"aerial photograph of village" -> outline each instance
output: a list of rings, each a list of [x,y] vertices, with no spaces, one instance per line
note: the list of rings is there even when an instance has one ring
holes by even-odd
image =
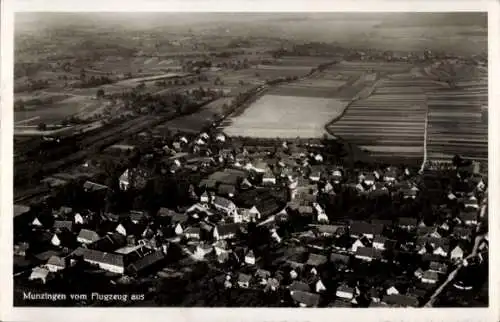
[[[17,12],[14,17],[14,104],[13,297],[15,307],[238,307],[398,308],[488,307],[488,14],[480,12],[297,12],[293,13],[99,12]]]

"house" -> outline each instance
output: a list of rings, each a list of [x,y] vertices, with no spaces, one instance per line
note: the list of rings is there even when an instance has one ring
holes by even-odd
[[[246,264],[251,265],[255,265],[256,259],[256,258],[254,254],[253,250],[251,250],[245,255],[245,259],[244,260]]]
[[[370,239],[373,239],[375,235],[381,235],[384,229],[383,225],[376,224],[372,224],[365,222],[352,222],[349,228],[350,234],[350,236],[354,238],[358,238],[362,236],[365,236]]]
[[[230,223],[228,224],[221,224],[216,226],[213,231],[213,235],[216,240],[223,239],[230,239],[235,238],[237,234],[240,230],[240,225],[236,223]]]
[[[27,252],[29,248],[29,243],[25,242],[23,242],[13,246],[13,253],[16,257],[17,256],[25,257]]]
[[[354,253],[356,253],[357,249],[361,247],[368,247],[369,245],[369,241],[366,237],[362,236],[364,237],[358,239],[353,243],[351,247],[351,251]]]
[[[262,178],[262,183],[264,184],[268,184],[272,185],[276,184],[276,178],[275,176],[270,169],[267,169]]]
[[[435,226],[429,227],[423,226],[419,226],[416,232],[417,236],[421,237],[425,237],[440,238],[442,237],[440,233],[438,232],[438,228]]]
[[[371,186],[375,184],[375,180],[376,180],[375,176],[372,174],[367,174],[367,175],[362,177],[362,181],[365,185],[370,187]]]
[[[439,276],[437,272],[429,270],[425,271],[421,279],[422,282],[425,283],[431,284],[435,284],[438,282],[439,278]]]
[[[309,175],[309,180],[311,180],[313,182],[319,182],[321,178],[321,172],[317,171],[313,172]]]
[[[244,209],[242,212],[242,220],[246,222],[254,222],[260,219],[261,218],[261,214],[259,210],[255,207],[257,206],[252,206],[252,208],[248,209]]]
[[[65,259],[55,255],[50,257],[45,266],[51,272],[56,272],[65,268],[66,264],[65,263]]]
[[[342,176],[342,172],[338,169],[337,169],[332,172],[332,179],[335,184],[339,184],[342,180],[343,174]]]
[[[396,286],[393,285],[391,286],[390,287],[386,289],[386,293],[387,295],[400,294],[400,293]]]
[[[261,160],[258,160],[253,163],[255,164],[251,164],[250,169],[260,174],[264,174],[268,168],[268,164],[265,162]]]
[[[108,234],[96,241],[92,243],[87,245],[88,248],[98,250],[104,252],[112,252],[119,248],[124,247],[127,243],[127,237],[118,233],[111,233],[113,234]]]
[[[200,202],[203,203],[208,203],[210,199],[208,198],[210,198],[207,192],[208,191],[204,191],[200,197]]]
[[[393,307],[418,307],[419,303],[418,298],[412,296],[397,294],[394,294],[390,295],[386,295],[383,297],[381,302]]]
[[[346,285],[342,285],[338,287],[336,291],[336,296],[343,299],[350,300],[354,298],[355,294],[355,289]]]
[[[238,283],[239,287],[243,288],[247,288],[249,287],[249,283],[251,279],[251,275],[247,275],[247,274],[240,273],[238,276]]]
[[[388,239],[387,238],[380,235],[376,235],[373,240],[373,242],[372,246],[377,249],[382,250],[386,249],[385,248],[386,243]]]
[[[124,236],[127,236],[127,229],[125,227],[122,223],[120,223],[116,226],[115,231],[118,233]]]
[[[270,279],[271,273],[267,270],[262,269],[258,268],[255,274],[255,277],[260,280],[260,284],[265,285],[267,284],[269,277]]]
[[[125,272],[124,255],[120,254],[110,253],[88,248],[78,247],[71,255],[78,257],[81,257],[84,261],[97,266],[104,270],[115,273],[122,274]]]
[[[184,237],[188,239],[200,239],[201,237],[201,233],[200,235],[201,229],[198,227],[187,227],[183,232]]]
[[[344,234],[346,230],[346,226],[334,225],[318,225],[317,224],[316,229],[319,235],[324,236],[340,236]]]
[[[43,227],[43,224],[41,220],[36,216],[35,216],[31,223],[32,226],[37,227]]]
[[[31,273],[29,277],[29,280],[33,281],[34,280],[41,280],[44,285],[46,283],[53,278],[53,276],[50,271],[46,268],[38,267],[34,267],[36,268],[33,268]]]
[[[314,267],[318,267],[326,263],[328,260],[326,256],[317,254],[311,253],[306,263],[306,265],[312,266]]]
[[[224,134],[220,133],[216,135],[215,140],[218,142],[225,142],[226,140],[226,136],[225,138]]]
[[[415,218],[405,217],[402,217],[398,218],[398,226],[401,228],[408,230],[414,229],[417,225],[417,219]]]
[[[218,210],[223,212],[227,215],[236,215],[237,213],[237,208],[235,204],[231,201],[225,198],[217,196],[214,196],[212,201],[212,205]]]
[[[295,303],[299,304],[300,307],[317,307],[319,303],[320,297],[320,295],[308,292],[300,291],[291,291],[291,296]]]
[[[231,198],[235,196],[237,192],[237,190],[235,186],[231,184],[226,184],[222,183],[218,185],[217,190],[217,194],[221,195],[222,196],[227,196]]]
[[[478,225],[478,217],[476,212],[464,212],[466,211],[459,213],[459,218],[461,221],[463,223],[468,226]]]
[[[379,303],[381,300],[380,293],[378,289],[372,286],[368,292],[368,297],[371,299],[372,303]]]
[[[475,210],[479,209],[479,204],[477,198],[473,196],[471,196],[468,200],[464,202],[464,205],[466,209],[470,209]]]
[[[381,251],[375,248],[369,247],[360,247],[356,249],[355,257],[361,260],[368,261],[377,260],[381,260],[383,259]]]
[[[85,216],[79,213],[76,213],[73,220],[75,224],[82,225],[84,225],[88,223],[90,219],[90,216]]]
[[[51,240],[51,244],[54,246],[59,247],[71,245],[74,240],[74,235],[70,232],[67,230],[60,230],[55,232],[52,236]]]
[[[394,167],[389,167],[385,172],[383,176],[383,180],[387,182],[392,182],[396,181],[398,176],[397,169]]]
[[[154,266],[155,266],[165,259],[166,254],[162,251],[158,250],[145,255],[136,260],[127,266],[127,270],[130,275],[137,275],[144,271],[149,269]]]
[[[454,237],[459,239],[466,240],[470,240],[472,237],[472,229],[468,227],[464,227],[456,226],[453,229],[452,234]]]
[[[323,162],[324,159],[322,155],[318,153],[318,155],[317,153],[314,157],[314,160],[319,163]]]
[[[439,274],[446,274],[446,273],[448,269],[448,265],[445,263],[434,261],[432,261],[429,265],[429,270],[432,271],[436,272]]]
[[[459,261],[463,259],[464,255],[464,251],[458,244],[451,252],[450,257],[452,261]]]
[[[92,182],[93,181],[87,181],[83,184],[83,188],[85,192],[103,192],[109,190],[109,188],[108,186]]]
[[[330,255],[330,262],[335,263],[333,264],[344,266],[348,266],[350,261],[350,257],[347,255],[342,254],[334,252],[333,251]]]
[[[316,293],[320,293],[326,291],[326,287],[322,281],[321,278],[315,283],[315,289]]]
[[[132,222],[132,223],[137,224],[146,222],[148,218],[147,214],[143,211],[139,211],[133,210],[131,211],[130,212],[129,217]]]
[[[86,244],[90,244],[98,240],[99,240],[100,237],[99,236],[95,231],[87,229],[82,229],[78,234],[78,235],[76,238],[76,239],[79,243]]]
[[[424,272],[420,267],[414,272],[414,276],[419,279],[421,279],[422,275],[423,277]]]
[[[68,231],[70,231],[72,230],[73,222],[68,220],[56,220],[55,219],[53,228],[57,230],[58,229],[64,229]]]

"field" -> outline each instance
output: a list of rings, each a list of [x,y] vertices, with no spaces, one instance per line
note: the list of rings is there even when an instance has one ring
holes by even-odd
[[[329,98],[305,97],[296,96],[264,95],[255,102],[240,115],[232,118],[229,125],[224,130],[229,136],[242,136],[266,138],[293,138],[297,137],[308,138],[315,138],[322,137],[325,133],[324,126],[327,121],[341,114],[346,104],[340,100]]]
[[[428,144],[428,156],[430,160],[449,160],[456,154],[479,161],[488,161],[488,101],[488,94],[487,75],[477,70],[466,70],[457,66],[453,66],[451,72],[458,80],[455,87],[431,92],[428,96],[429,113]],[[442,73],[448,72],[441,67],[437,70]]]
[[[393,77],[385,77],[377,82],[372,89],[367,89],[363,96],[358,95],[359,100],[354,100],[349,106],[343,116],[329,125],[328,129],[331,134],[358,146],[367,151],[374,157],[384,157],[394,155],[406,158],[423,158],[426,111],[427,111],[426,93],[429,89],[438,88],[443,86],[423,77],[417,77],[414,71],[403,72],[401,66],[392,67],[386,64],[385,69],[379,68],[379,72],[389,73],[393,72],[398,73]],[[366,65],[363,67],[373,70],[372,66]]]
[[[64,96],[64,99],[56,101],[52,103],[34,105],[22,110],[16,109],[14,112],[14,121],[16,125],[21,125],[25,126],[32,125],[36,125],[40,123],[51,124],[60,124],[63,119],[72,116],[76,116],[85,119],[91,117],[105,107],[105,104],[91,97],[69,94]],[[57,97],[61,97],[61,95],[54,93],[53,95]]]
[[[206,125],[211,123],[220,117],[223,112],[223,105],[228,103],[228,106],[233,98],[225,97],[216,100],[200,108],[200,110],[195,113],[188,115],[182,116],[169,121],[156,127],[155,130],[161,132],[166,129],[182,132],[191,133],[196,133],[201,131]]]

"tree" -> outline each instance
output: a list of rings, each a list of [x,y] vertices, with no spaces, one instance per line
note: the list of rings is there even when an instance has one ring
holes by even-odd
[[[100,88],[99,88],[96,95],[97,99],[104,97],[105,94],[104,89]]]
[[[40,131],[46,131],[47,127],[47,124],[42,122],[38,124],[37,129]]]

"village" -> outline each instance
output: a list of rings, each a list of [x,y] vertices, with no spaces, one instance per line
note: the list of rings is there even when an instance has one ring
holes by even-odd
[[[96,292],[100,286],[109,293],[142,291],[145,295],[143,305],[163,305],[220,306],[234,296],[234,306],[254,306],[256,301],[272,301],[271,306],[330,307],[423,307],[439,295],[437,291],[457,271],[488,264],[488,239],[487,218],[487,179],[478,162],[463,162],[459,156],[445,163],[427,163],[423,167],[403,165],[350,163],[336,157],[324,142],[306,142],[299,140],[273,140],[273,144],[251,143],[226,136],[215,127],[198,134],[173,133],[167,137],[143,132],[124,142],[111,146],[72,170],[97,179],[74,180],[69,184],[58,186],[55,178],[50,182],[53,195],[35,204],[14,204],[14,271],[18,305],[35,305],[22,301],[22,291],[59,291],[64,290]],[[457,293],[480,287],[467,278],[457,278],[451,282]],[[103,305],[95,301],[84,300],[80,305]]]

